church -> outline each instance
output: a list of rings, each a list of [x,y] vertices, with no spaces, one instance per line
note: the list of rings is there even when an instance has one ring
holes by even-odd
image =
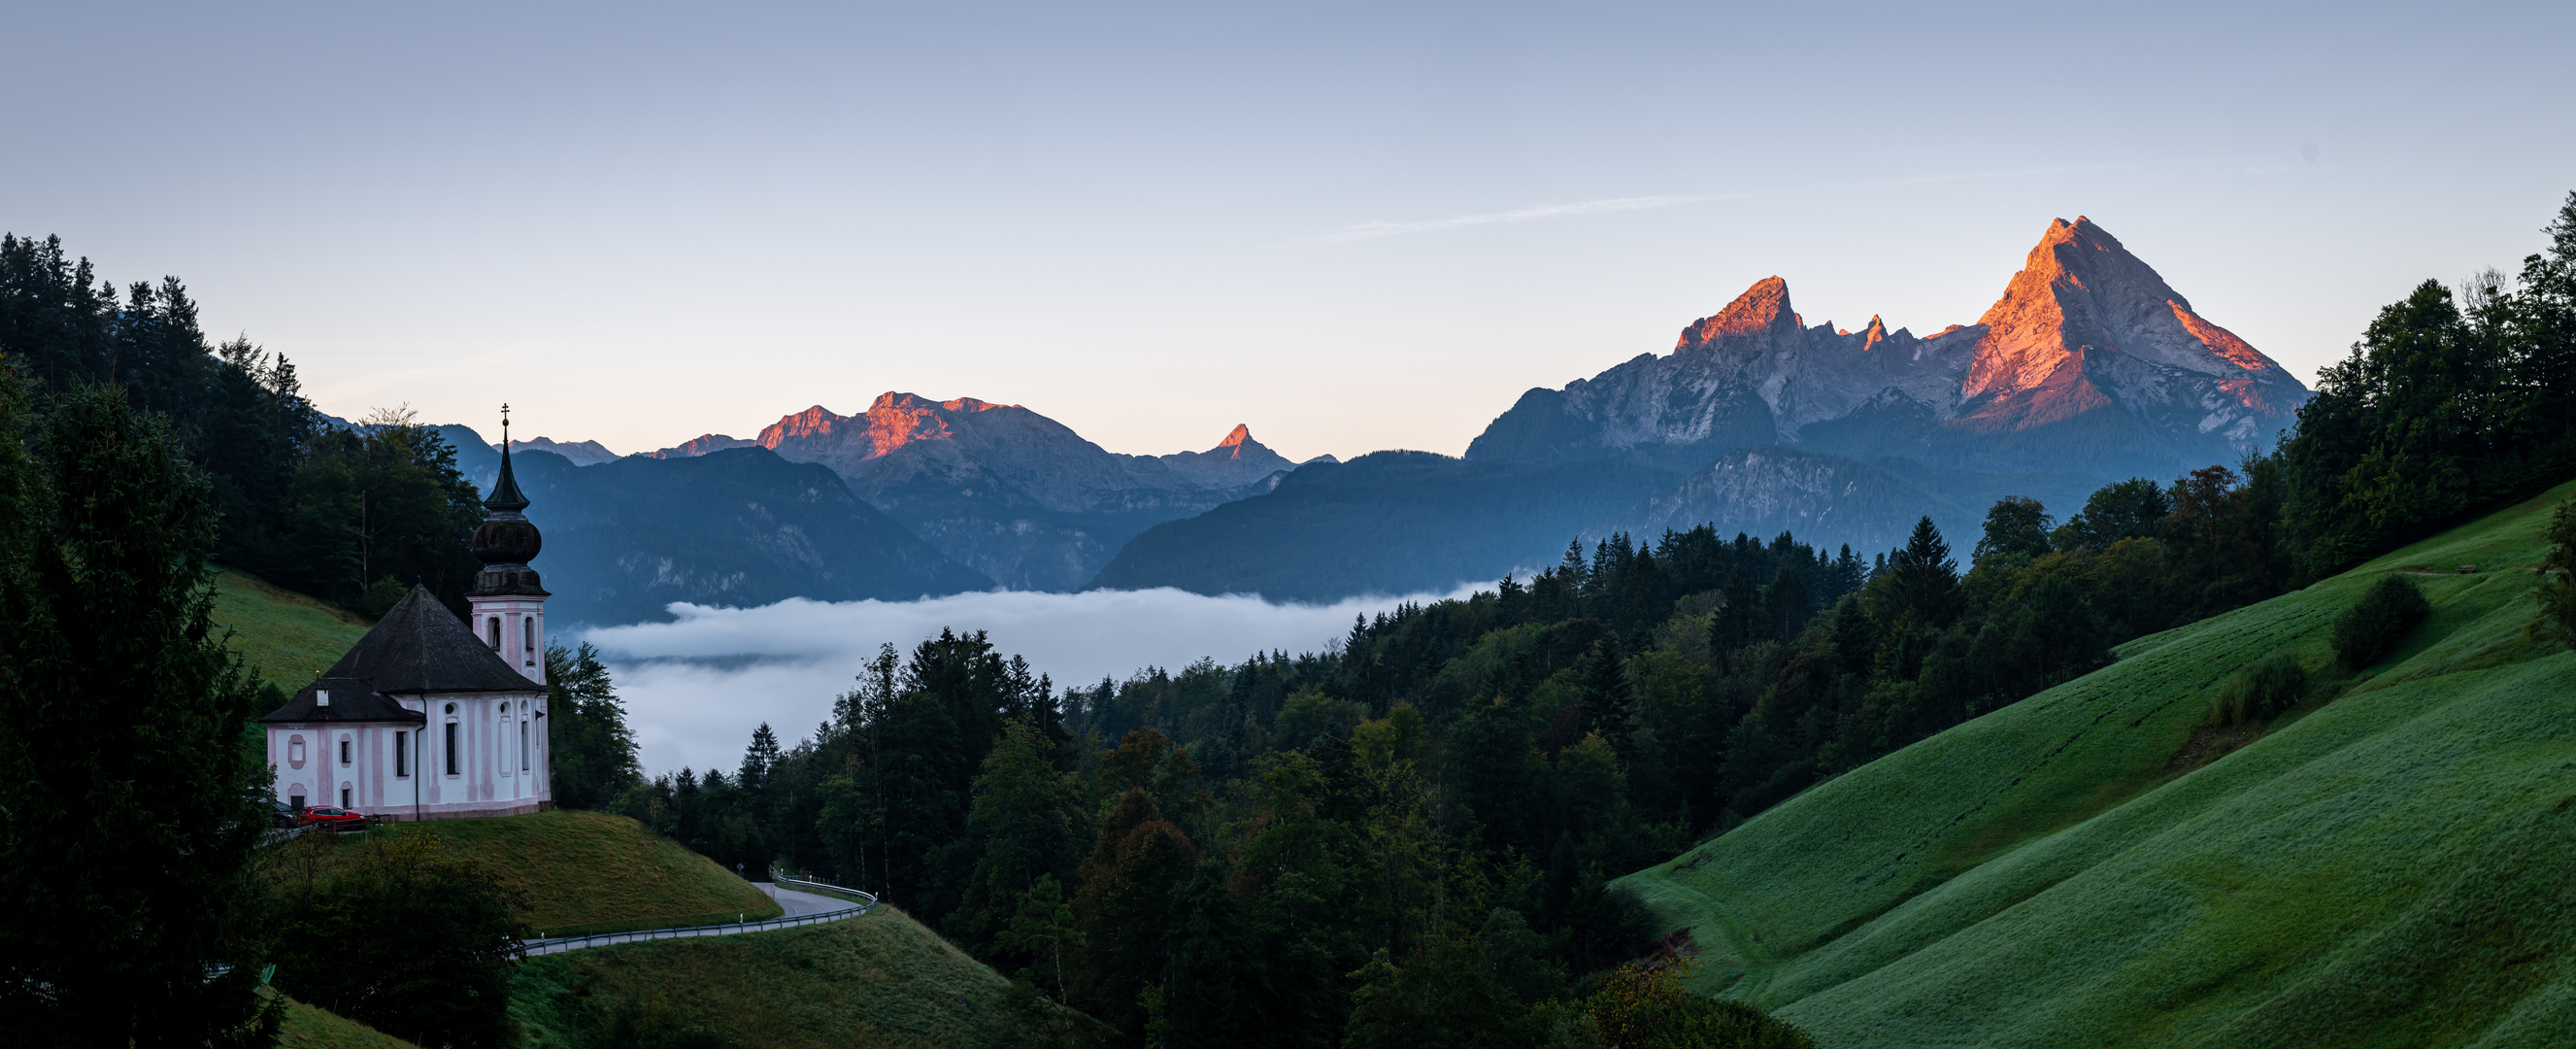
[[[483,565],[468,595],[471,623],[461,621],[427,590],[417,585],[338,661],[285,704],[262,718],[276,797],[296,808],[332,805],[371,817],[403,821],[528,813],[552,807],[545,676],[544,590],[529,563],[541,549],[540,533],[523,512],[529,504],[512,477],[505,416],[502,465],[471,548]]]

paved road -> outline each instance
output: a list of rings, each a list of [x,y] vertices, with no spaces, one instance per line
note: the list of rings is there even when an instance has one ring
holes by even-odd
[[[831,911],[848,909],[858,905],[849,901],[823,895],[782,888],[771,882],[753,882],[755,886],[778,902],[784,911],[782,917],[790,918]]]

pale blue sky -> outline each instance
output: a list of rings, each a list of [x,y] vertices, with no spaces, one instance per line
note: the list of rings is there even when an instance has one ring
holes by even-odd
[[[1784,275],[1804,316],[1857,328],[1873,311],[1922,332],[1976,319],[2051,218],[2088,214],[2155,266],[2201,310],[2307,378],[2414,281],[2516,265],[2576,178],[2571,5],[1694,5],[1472,5],[695,7],[272,4],[11,6],[0,14],[10,86],[0,117],[0,228],[61,235],[120,281],[178,273],[198,291],[211,331],[242,332],[295,358],[319,404],[345,416],[404,401],[430,419],[483,426],[506,398],[532,433],[644,450],[713,430],[741,435],[813,402],[851,413],[883,389],[1024,403],[1121,452],[1207,448],[1237,421],[1292,458],[1403,446],[1455,453],[1515,397],[1653,351],[1763,275]]]

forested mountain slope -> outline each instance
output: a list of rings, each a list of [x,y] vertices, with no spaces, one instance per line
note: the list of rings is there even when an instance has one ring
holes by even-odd
[[[1758,1002],[1836,1046],[2297,1045],[2557,1045],[2576,1024],[2576,801],[2576,652],[2530,638],[2541,530],[2572,485],[2377,559],[2308,588],[2123,645],[2118,663],[1965,723],[1827,782],[1668,862],[1624,878],[1670,926],[1686,926],[1703,954],[1698,990]],[[2419,581],[2434,610],[2391,657],[2356,672],[2335,666],[2329,624],[2374,582],[2400,571]],[[2213,697],[2239,668],[2286,646],[2315,681],[2305,702],[2229,753],[2229,735],[2206,727]]]
[[[1286,476],[1273,491],[1216,507],[1198,516],[1156,524],[1126,544],[1090,584],[1096,588],[1137,589],[1170,586],[1201,593],[1256,593],[1275,601],[1329,601],[1358,594],[1439,591],[1554,562],[1566,539],[1613,517],[1648,492],[1670,485],[1678,475],[1631,459],[1574,463],[1475,463],[1423,452],[1389,450],[1337,464],[1315,463]]]

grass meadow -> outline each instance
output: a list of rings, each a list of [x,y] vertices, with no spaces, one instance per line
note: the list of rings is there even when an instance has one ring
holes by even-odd
[[[744,914],[753,920],[779,916],[782,908],[755,886],[703,856],[655,834],[631,818],[591,811],[557,810],[518,816],[434,821],[400,826],[392,833],[425,834],[439,838],[443,848],[482,859],[507,885],[525,895],[527,922],[542,934],[619,931],[735,921]]]
[[[935,1048],[1050,1044],[1094,1023],[1011,986],[1008,981],[893,907],[881,907],[858,919],[768,932],[616,945],[533,958],[522,965],[513,987],[512,1012],[527,1035],[527,1049],[561,1049],[595,1044],[754,1045],[783,1049],[897,1046]]]
[[[260,676],[292,694],[328,668],[363,636],[371,624],[367,619],[304,595],[278,588],[248,574],[228,569],[216,573],[213,619],[219,628],[231,631],[225,643],[244,656]]]
[[[2292,594],[2124,645],[2115,665],[1967,723],[1816,787],[1670,862],[1624,878],[1670,926],[1687,926],[1703,955],[1695,990],[1756,1001],[1834,1046],[2304,1045],[2553,1046],[2576,1024],[2570,881],[2576,827],[2576,652],[2528,639],[2540,529],[2571,485]],[[2413,574],[2435,604],[2431,618],[2378,666],[2340,668],[2325,641],[2333,617],[2387,572]],[[2295,650],[2313,682],[2308,699],[2263,730],[2213,742],[2205,725],[2215,693],[2238,668],[2279,649]]]

